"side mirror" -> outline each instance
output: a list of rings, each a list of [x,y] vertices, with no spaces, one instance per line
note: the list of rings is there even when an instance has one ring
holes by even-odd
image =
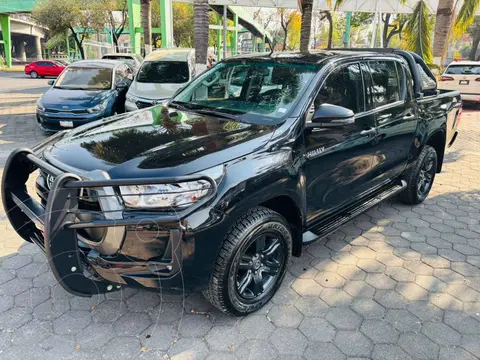
[[[49,80],[48,83],[48,85],[53,86],[55,81],[53,80]]]
[[[311,121],[313,127],[338,127],[350,125],[355,124],[355,117],[353,111],[344,107],[330,104],[321,104],[314,113]]]
[[[129,87],[129,84],[123,81],[120,82],[116,84],[116,89],[123,90],[121,89],[125,89]]]

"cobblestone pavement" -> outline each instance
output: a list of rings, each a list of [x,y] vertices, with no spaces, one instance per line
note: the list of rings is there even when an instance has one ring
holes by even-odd
[[[470,360],[480,358],[480,113],[472,111],[463,115],[461,135],[446,157],[443,173],[438,175],[432,192],[424,204],[414,207],[403,205],[393,200],[377,206],[327,238],[304,249],[304,255],[292,263],[282,287],[273,300],[257,313],[242,319],[226,316],[213,309],[200,295],[174,296],[130,289],[89,299],[71,296],[58,286],[42,255],[34,246],[19,239],[0,214],[0,288],[0,359],[216,359],[290,359],[320,360],[353,359],[395,360],[412,359]],[[34,120],[30,113],[27,132],[35,133]]]

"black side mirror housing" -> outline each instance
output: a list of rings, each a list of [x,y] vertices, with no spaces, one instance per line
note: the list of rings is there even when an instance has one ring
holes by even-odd
[[[55,81],[53,80],[49,80],[48,83],[48,85],[53,86]]]
[[[327,128],[332,127],[338,127],[350,125],[355,124],[355,117],[353,111],[344,107],[325,103],[319,106],[314,113],[312,119],[312,126],[317,127],[323,127]]]
[[[116,84],[116,88],[120,90],[125,89],[129,87],[129,84],[126,82],[122,81]]]

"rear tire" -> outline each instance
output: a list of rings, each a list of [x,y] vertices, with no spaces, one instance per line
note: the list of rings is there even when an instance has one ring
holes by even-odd
[[[286,220],[279,214],[267,208],[258,206],[254,208],[237,220],[228,233],[215,263],[213,273],[208,287],[204,292],[204,296],[216,307],[224,313],[237,316],[243,316],[258,310],[270,300],[277,291],[283,280],[290,257],[292,246],[292,237],[290,228]]]
[[[38,78],[38,73],[35,71],[31,71],[30,76],[32,76],[30,77],[34,79]]]
[[[423,202],[428,195],[434,182],[437,166],[437,154],[434,148],[428,145],[426,145],[421,152],[417,160],[411,167],[406,176],[407,186],[403,192],[399,194],[399,198],[403,203],[415,205]]]

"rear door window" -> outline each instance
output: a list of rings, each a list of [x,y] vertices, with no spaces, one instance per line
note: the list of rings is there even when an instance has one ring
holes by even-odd
[[[369,61],[368,64],[372,82],[372,90],[373,100],[376,107],[389,104],[394,103],[400,100],[400,84],[397,73],[396,66],[394,61]]]
[[[189,70],[187,61],[149,61],[143,63],[138,73],[137,78],[137,82],[154,83],[185,83],[189,81]]]

